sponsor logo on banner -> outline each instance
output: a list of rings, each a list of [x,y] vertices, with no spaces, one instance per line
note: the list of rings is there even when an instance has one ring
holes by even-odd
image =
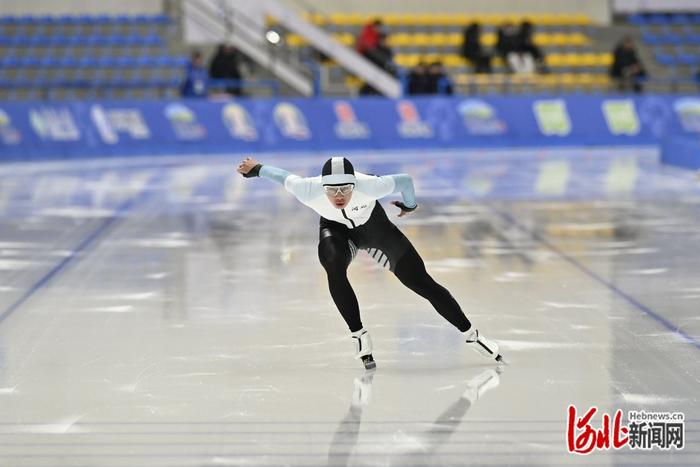
[[[602,109],[609,131],[614,135],[627,135],[631,136],[636,135],[640,132],[640,122],[636,110],[634,102],[630,99],[622,100],[604,100],[602,104]]]
[[[258,133],[254,125],[253,121],[248,112],[245,108],[238,104],[232,103],[223,106],[221,114],[223,122],[232,137],[238,139],[246,141],[254,141],[258,140]]]
[[[690,132],[700,132],[700,99],[688,97],[690,98],[681,98],[674,102],[674,110],[678,116],[679,119],[684,130]]]
[[[353,108],[347,101],[338,101],[334,103],[334,110],[337,120],[334,128],[337,137],[341,139],[365,139],[369,138],[371,131],[366,123],[358,121]]]
[[[555,99],[553,100],[538,100],[533,103],[533,110],[541,133],[546,136],[566,136],[570,134],[571,130],[571,121],[567,110],[565,101],[561,99]]]
[[[601,423],[594,418],[599,408],[595,406],[591,407],[581,415],[575,405],[569,405],[567,413],[567,434],[566,439],[568,453],[585,456],[597,451],[619,450],[625,448],[630,450],[649,451],[656,449],[664,451],[677,450],[683,450],[685,446],[685,414],[681,412],[662,412],[628,411],[627,416],[627,423],[624,423],[623,411],[618,409],[612,417],[604,411],[601,415]]]
[[[495,135],[505,133],[507,127],[506,123],[498,118],[495,109],[490,105],[484,101],[477,99],[469,99],[461,101],[458,107],[458,111],[462,118],[463,124],[470,134],[477,135]]]
[[[8,145],[18,145],[21,141],[21,135],[19,131],[13,126],[11,120],[9,116],[4,110],[0,109],[0,140],[3,144]]]
[[[433,128],[429,123],[422,121],[420,116],[413,102],[407,101],[399,101],[397,104],[397,111],[401,120],[398,124],[397,131],[404,138],[409,138],[413,139],[422,138],[432,138],[434,134]]]
[[[76,141],[80,140],[81,134],[79,129],[70,111],[67,107],[43,107],[39,108],[32,108],[29,113],[31,125],[35,133],[43,140],[49,141],[64,142]]]
[[[119,132],[127,134],[134,140],[140,140],[149,139],[151,134],[141,114],[140,110],[133,108],[114,108],[106,109],[99,105],[92,105],[90,111],[91,118],[98,131],[103,142],[107,144],[115,144],[119,142]]]
[[[290,103],[283,102],[276,105],[274,109],[274,120],[279,130],[284,137],[297,140],[307,140],[311,138],[311,132],[304,116],[298,108]]]
[[[196,116],[188,107],[180,103],[173,103],[166,106],[164,111],[165,115],[169,120],[174,131],[177,139],[189,141],[203,139],[206,135],[206,129],[197,121]]]

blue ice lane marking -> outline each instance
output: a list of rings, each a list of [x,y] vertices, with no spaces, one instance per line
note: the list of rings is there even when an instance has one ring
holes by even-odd
[[[531,231],[518,222],[511,214],[499,210],[491,206],[489,208],[507,222],[527,234],[589,277],[601,284],[626,301],[674,333],[681,337],[696,348],[700,350],[700,343],[691,336],[682,331],[679,327],[637,300],[613,284],[607,281],[583,265],[575,259],[559,249],[546,239],[535,232]]]
[[[137,201],[140,200],[144,192],[142,190],[141,195],[133,196],[118,206],[114,213],[110,217],[106,219],[73,250],[70,255],[66,257],[42,277],[17,300],[0,314],[0,325],[14,313],[30,298],[38,291],[69,266],[78,256],[82,252],[86,250],[91,246],[126,212],[133,208]]]

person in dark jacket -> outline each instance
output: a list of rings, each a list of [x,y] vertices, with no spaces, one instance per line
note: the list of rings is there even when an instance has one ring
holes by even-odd
[[[426,62],[420,61],[413,69],[408,76],[407,91],[407,95],[420,95],[429,93],[429,83],[428,68]]]
[[[192,52],[190,61],[187,63],[185,73],[185,79],[181,87],[181,95],[184,97],[207,97],[207,82],[208,80],[207,71],[204,64],[201,52],[197,50]]]
[[[209,75],[212,79],[231,80],[240,81],[242,76],[240,69],[241,58],[239,52],[232,46],[224,44],[220,44],[215,55],[212,59],[209,66]],[[232,95],[241,96],[242,93],[240,84],[231,83],[226,86],[226,92]]]
[[[534,37],[534,25],[526,20],[521,23],[517,36],[517,43],[518,49],[521,54],[529,54],[534,59],[537,69],[540,73],[546,73],[548,70],[545,64],[545,56],[540,47],[535,44]]]
[[[465,28],[463,35],[463,40],[461,48],[461,55],[473,65],[475,73],[491,73],[491,55],[485,52],[482,47],[480,39],[481,33],[481,28],[479,22],[474,22]]]
[[[501,58],[504,64],[508,67],[508,54],[519,52],[519,45],[518,32],[512,22],[506,21],[498,28],[497,33],[496,55]],[[509,67],[509,71],[512,71]]]
[[[647,75],[646,71],[638,56],[631,37],[625,36],[613,51],[614,58],[610,71],[610,76],[617,81],[619,91],[624,91],[630,88],[637,93],[642,93],[642,81]]]
[[[428,71],[428,92],[431,94],[436,94],[453,95],[453,85],[451,80],[445,72],[442,64],[439,60],[430,64]]]

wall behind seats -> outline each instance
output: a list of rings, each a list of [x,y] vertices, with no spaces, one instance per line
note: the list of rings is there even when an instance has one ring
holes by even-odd
[[[0,15],[19,15],[66,14],[98,14],[102,13],[125,14],[154,14],[163,12],[163,0],[25,0],[21,1],[3,0],[0,3]]]
[[[585,13],[598,23],[606,24],[610,23],[610,6],[608,0],[559,0],[553,1],[531,0],[382,0],[373,2],[365,0],[306,0],[302,2],[293,0],[282,0],[291,7],[299,9],[303,4],[307,4],[325,13],[334,12],[350,12],[367,13],[378,12],[435,13],[502,13],[506,12],[515,13]]]

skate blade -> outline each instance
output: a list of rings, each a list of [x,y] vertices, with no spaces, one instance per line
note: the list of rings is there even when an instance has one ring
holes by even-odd
[[[366,370],[372,370],[376,369],[376,363],[373,358],[372,355],[367,355],[362,357],[362,361]]]
[[[506,365],[510,364],[502,357],[503,356],[499,354],[495,359],[497,362],[502,364]]]

